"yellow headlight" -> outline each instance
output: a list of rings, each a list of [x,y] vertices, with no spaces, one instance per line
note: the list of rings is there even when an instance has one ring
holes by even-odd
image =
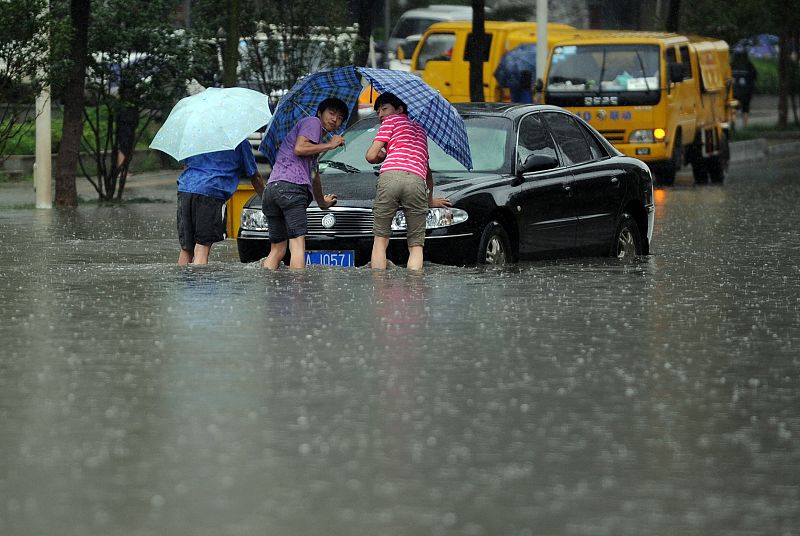
[[[666,132],[664,129],[660,128],[656,128],[655,130],[654,128],[654,137],[656,141],[663,141],[666,137]]]

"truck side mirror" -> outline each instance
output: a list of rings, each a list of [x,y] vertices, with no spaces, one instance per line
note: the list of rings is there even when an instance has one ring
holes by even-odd
[[[668,63],[668,75],[670,83],[679,83],[683,81],[684,77],[684,68],[681,64],[675,63]]]

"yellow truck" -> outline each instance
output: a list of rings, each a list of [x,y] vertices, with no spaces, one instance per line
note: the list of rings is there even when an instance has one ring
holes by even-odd
[[[471,47],[472,21],[455,21],[436,23],[430,26],[415,49],[411,62],[411,71],[421,76],[424,81],[437,90],[450,102],[466,102],[471,101],[469,87],[469,62],[472,52]],[[515,22],[485,21],[487,41],[482,52],[483,60],[483,73],[484,99],[488,102],[508,100],[508,92],[503,90],[494,77],[494,72],[505,53],[521,43],[536,43],[536,24],[528,22]],[[551,45],[568,36],[576,35],[579,31],[570,25],[551,23],[548,27],[548,41]]]
[[[696,183],[724,181],[729,158],[728,133],[733,117],[732,83],[728,45],[722,40],[668,33],[621,31],[601,31],[590,35],[562,39],[551,49],[543,87],[543,102],[566,108],[590,123],[622,152],[645,161],[651,168],[659,184],[671,185],[677,172],[686,162],[691,165]]]

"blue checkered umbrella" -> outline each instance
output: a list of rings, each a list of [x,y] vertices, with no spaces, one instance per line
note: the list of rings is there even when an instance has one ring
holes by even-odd
[[[324,99],[333,97],[338,98],[345,102],[349,110],[354,110],[359,95],[362,90],[362,86],[352,66],[314,73],[298,81],[281,99],[273,115],[272,119],[259,148],[269,163],[273,166],[280,145],[291,129],[303,118],[316,115],[318,106]],[[344,122],[336,134],[344,130],[346,126]]]
[[[408,117],[422,126],[430,138],[448,154],[457,160],[468,169],[472,169],[472,163],[470,149],[464,121],[452,105],[435,90],[416,75],[403,71],[357,67],[357,71],[370,81],[373,87],[380,93],[389,92],[394,94],[408,106]]]

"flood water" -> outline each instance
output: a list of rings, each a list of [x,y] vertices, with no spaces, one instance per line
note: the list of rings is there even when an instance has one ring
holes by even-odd
[[[73,211],[4,208],[0,213],[0,535],[642,535],[796,535],[800,529],[800,244],[795,210],[800,193],[796,160],[735,168],[724,187],[680,186],[659,192],[653,256],[626,263],[596,258],[520,264],[507,269],[427,267],[423,277],[397,268],[381,274],[365,269],[315,268],[302,273],[270,272],[238,262],[233,241],[214,247],[210,266],[178,268],[173,203],[138,203],[116,208],[87,205]]]

